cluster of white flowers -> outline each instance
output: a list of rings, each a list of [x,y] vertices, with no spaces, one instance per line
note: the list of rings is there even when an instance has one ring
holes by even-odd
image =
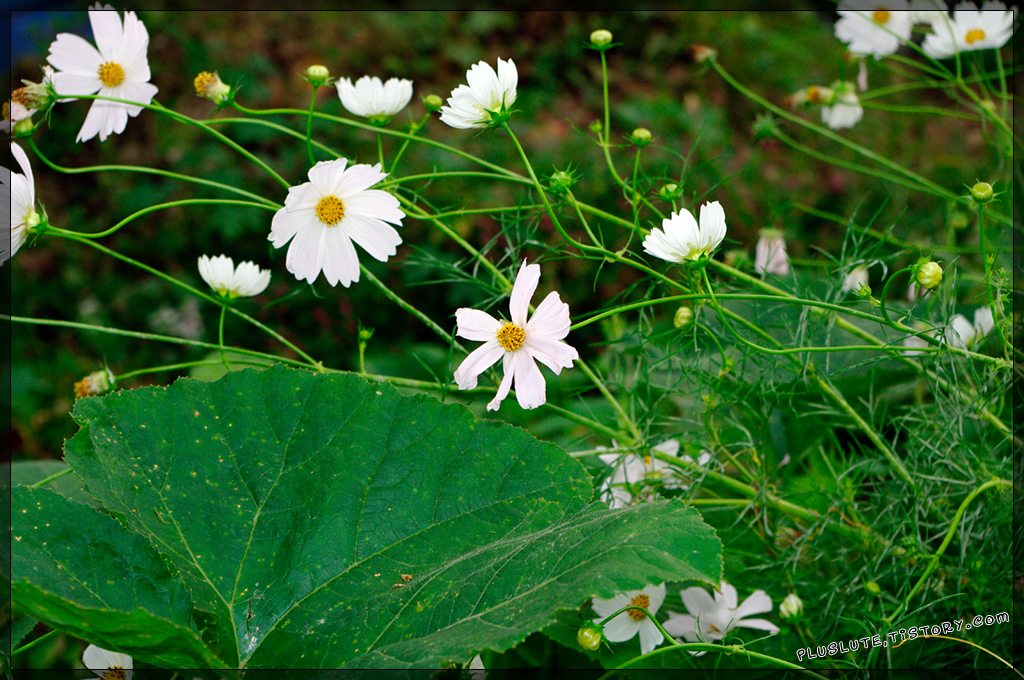
[[[679,478],[675,471],[679,467],[691,466],[704,467],[711,461],[711,453],[701,452],[696,461],[688,454],[678,455],[680,445],[676,439],[669,439],[652,448],[649,455],[643,456],[636,454],[621,454],[613,452],[599,454],[598,458],[612,470],[605,479],[599,491],[599,495],[613,509],[627,506],[643,498],[651,498],[654,494],[647,494],[638,497],[634,492],[637,484],[657,484],[666,489],[685,489],[689,486]],[[679,464],[675,465],[658,457],[656,453],[678,458]],[[617,442],[612,441],[612,449],[618,448]],[[606,450],[605,447],[597,447],[598,450]]]
[[[779,628],[768,620],[749,616],[770,612],[773,607],[771,599],[763,590],[757,590],[738,605],[736,588],[722,580],[720,589],[715,591],[713,599],[702,587],[684,588],[679,595],[688,614],[668,612],[668,618],[663,624],[664,630],[681,642],[711,642],[723,639],[729,631],[741,627],[762,630],[770,634],[778,634]],[[656,616],[665,599],[666,587],[662,584],[619,594],[610,599],[593,598],[591,606],[599,618],[594,621],[602,626],[604,638],[611,642],[626,641],[639,634],[641,654],[648,654],[664,641],[664,636],[652,618]],[[787,598],[786,617],[797,615],[797,600]],[[643,607],[647,612],[631,609],[621,613],[608,621],[603,620],[626,606]],[[699,656],[705,652],[690,652]]]

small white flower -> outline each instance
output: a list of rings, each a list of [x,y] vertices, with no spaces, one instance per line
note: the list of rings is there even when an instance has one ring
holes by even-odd
[[[949,58],[962,51],[999,48],[1006,44],[1012,35],[1016,8],[1007,9],[1005,4],[998,1],[988,0],[979,9],[971,2],[961,2],[955,6],[951,20],[947,17],[936,18],[932,23],[933,33],[925,37],[922,48],[926,55],[934,59]]]
[[[864,265],[859,265],[849,272],[844,278],[841,288],[842,294],[851,291],[857,292],[862,287],[868,285],[869,278],[868,275],[868,268]]]
[[[994,327],[994,321],[991,309],[984,305],[975,311],[973,324],[962,315],[956,314],[951,320],[945,331],[945,339],[950,346],[963,350],[975,347]]]
[[[101,7],[98,3],[89,9],[89,17],[97,44],[97,48],[78,36],[62,32],[51,45],[48,61],[57,70],[51,78],[57,93],[63,97],[94,94],[146,104],[150,103],[159,89],[148,82],[151,76],[147,56],[149,37],[145,27],[132,11],[125,11],[123,25],[120,15],[109,5]],[[86,141],[97,135],[102,142],[111,134],[123,132],[129,116],[135,117],[143,110],[141,106],[102,100],[94,100],[76,141]]]
[[[656,228],[644,239],[643,246],[646,253],[674,263],[695,262],[703,258],[709,258],[718,247],[726,234],[726,225],[724,211],[719,202],[714,200],[701,206],[699,223],[688,210],[684,209],[679,213],[674,213],[663,221],[661,229]]]
[[[82,660],[84,665],[104,680],[131,680],[133,672],[133,660],[130,656],[120,653],[109,651],[90,644],[84,652]]]
[[[359,263],[353,241],[382,263],[396,253],[396,248],[402,241],[398,233],[389,223],[401,226],[404,213],[400,210],[398,199],[388,192],[369,188],[385,178],[380,165],[357,164],[346,169],[346,159],[319,162],[307,172],[310,182],[290,188],[284,207],[275,214],[268,238],[277,249],[291,241],[286,258],[286,268],[299,279],[313,283],[322,270],[330,286],[341,284],[346,287],[360,279]]]
[[[0,202],[10,209],[10,238],[0,241],[0,267],[16,254],[25,241],[28,234],[42,220],[35,209],[35,193],[33,173],[26,154],[17,144],[11,142],[11,150],[24,174],[15,173],[5,168],[0,168],[0,179],[3,185],[0,189]]]
[[[671,457],[678,456],[680,446],[677,440],[669,439],[652,448],[652,454],[645,456],[613,453],[599,454],[599,459],[615,469],[605,479],[598,494],[614,510],[631,504],[637,500],[632,491],[631,486],[641,482],[660,482],[661,486],[668,489],[687,489],[689,485],[680,480],[675,473],[676,467],[653,454],[654,450]],[[701,453],[696,461],[686,453],[679,457],[680,462],[694,464],[703,468],[711,459],[711,454],[705,451]],[[613,449],[619,447],[613,439],[612,445]],[[649,494],[641,498],[652,498],[654,494]],[[597,450],[605,450],[604,446],[598,446]]]
[[[503,61],[500,57],[497,61],[497,72],[482,60],[467,71],[467,85],[461,85],[453,91],[447,105],[440,109],[440,120],[450,126],[458,129],[483,128],[507,118],[510,108],[515,101],[518,76],[513,60]]]
[[[871,54],[877,59],[896,52],[901,43],[909,40],[913,23],[908,0],[851,0],[840,3],[838,11],[840,17],[833,28],[838,39],[848,44],[849,51],[858,54]]]
[[[346,110],[355,115],[366,118],[372,123],[383,124],[407,106],[413,94],[412,80],[392,78],[383,84],[379,77],[362,76],[353,84],[349,78],[343,78],[335,83],[342,104]]]
[[[665,597],[665,584],[656,586],[647,586],[641,590],[629,591],[607,600],[593,598],[592,607],[601,619],[611,615],[627,605],[641,606],[646,608],[650,616],[638,610],[629,610],[602,624],[604,637],[610,642],[622,642],[630,639],[639,633],[640,638],[641,654],[646,654],[654,650],[665,638],[651,617],[655,616]]]
[[[536,361],[540,361],[558,375],[562,368],[572,368],[572,362],[579,359],[577,351],[563,341],[570,328],[569,306],[561,301],[558,292],[550,292],[536,309],[532,317],[527,320],[529,302],[535,292],[540,276],[540,265],[529,265],[524,261],[514,283],[510,299],[510,321],[503,322],[480,310],[460,307],[456,312],[457,336],[484,343],[465,358],[453,375],[461,390],[476,388],[479,375],[502,358],[503,364],[503,378],[494,399],[487,405],[487,410],[496,410],[507,395],[514,379],[518,404],[524,409],[535,409],[546,402],[546,385]]]
[[[269,284],[271,274],[269,270],[263,270],[253,263],[248,261],[242,262],[235,268],[232,258],[222,255],[211,258],[203,254],[198,260],[198,268],[203,279],[211,288],[220,295],[227,298],[248,297],[257,295],[265,290]]]
[[[786,248],[786,244],[781,232],[773,229],[763,229],[755,248],[755,271],[763,276],[765,273],[780,276],[788,275],[790,271],[790,263]]]
[[[757,590],[737,606],[737,590],[731,585],[722,580],[720,590],[715,591],[713,600],[701,586],[681,590],[681,599],[689,614],[679,614],[669,611],[669,619],[663,624],[666,631],[674,637],[683,637],[687,642],[720,640],[733,628],[744,627],[768,631],[771,635],[777,633],[779,628],[765,619],[747,619],[750,615],[770,612],[772,608],[771,598],[762,590]]]
[[[840,82],[833,85],[833,96],[830,102],[823,103],[822,110],[822,121],[831,129],[842,129],[852,127],[861,120],[864,112],[852,83]]]

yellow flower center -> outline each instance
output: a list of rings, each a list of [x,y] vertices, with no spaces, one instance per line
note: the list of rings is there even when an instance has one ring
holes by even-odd
[[[872,15],[874,21],[879,24],[886,24],[890,17],[890,12],[887,10],[879,8],[874,11]]]
[[[505,350],[511,352],[518,351],[522,346],[526,338],[524,330],[513,323],[508,322],[497,331],[497,339],[501,347]]]
[[[339,199],[331,194],[321,199],[316,206],[316,213],[321,222],[330,226],[335,226],[343,219],[345,214],[344,203]]]
[[[204,71],[197,75],[193,82],[198,96],[202,96],[208,93],[210,88],[215,82],[215,78],[212,73]]]
[[[103,675],[103,680],[125,680],[126,675],[122,667],[109,667]]]
[[[121,84],[124,80],[125,76],[123,68],[119,65],[112,62],[107,62],[100,66],[98,72],[102,85],[106,87],[114,87]]]
[[[650,606],[650,602],[649,597],[645,594],[642,593],[633,598],[631,605],[647,608]],[[628,615],[631,619],[639,621],[647,618],[647,614],[641,611],[632,609],[628,611]]]
[[[821,92],[817,86],[809,86],[806,90],[806,97],[809,102],[818,102],[821,98]]]
[[[965,37],[965,42],[970,45],[977,41],[982,40],[986,37],[985,31],[979,28],[975,28],[968,31]]]

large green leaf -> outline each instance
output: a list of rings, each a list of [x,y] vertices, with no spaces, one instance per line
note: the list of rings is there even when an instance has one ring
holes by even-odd
[[[119,649],[169,667],[225,667],[202,642],[191,621],[192,605],[183,585],[148,542],[90,506],[72,501],[50,490],[18,486],[2,492],[13,509],[12,598],[16,607],[47,623],[108,648]]]
[[[403,397],[387,384],[372,384],[351,375],[327,375],[276,367],[233,372],[213,383],[182,379],[167,388],[146,388],[77,401],[73,416],[83,428],[66,444],[66,459],[96,499],[176,569],[197,609],[207,613],[205,638],[227,664],[250,668],[435,667],[450,659],[462,661],[481,648],[505,650],[554,621],[558,610],[578,607],[585,599],[663,581],[694,579],[717,582],[721,569],[721,543],[695,510],[661,501],[612,512],[593,498],[592,480],[579,463],[557,448],[505,424],[476,420],[466,408],[423,396]],[[13,576],[45,591],[53,585],[22,567]]]

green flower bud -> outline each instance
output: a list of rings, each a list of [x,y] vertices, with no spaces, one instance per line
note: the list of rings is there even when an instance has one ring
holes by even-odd
[[[683,329],[690,325],[695,317],[693,311],[690,307],[681,306],[676,311],[673,322],[675,328],[679,329]]]
[[[606,47],[612,42],[613,37],[610,31],[599,29],[592,32],[590,36],[591,43],[593,48],[598,49]]]
[[[570,170],[560,170],[553,173],[550,178],[549,185],[551,191],[560,192],[569,189],[575,183],[576,179]]]
[[[790,593],[783,601],[780,605],[779,611],[782,618],[786,619],[799,617],[802,613],[803,607],[803,601],[794,593]]]
[[[980,182],[971,187],[971,193],[973,197],[978,203],[983,204],[992,200],[993,196],[993,188],[990,183]]]
[[[326,66],[315,64],[308,67],[305,73],[306,80],[311,84],[317,86],[321,86],[327,84],[330,79],[330,73]]]
[[[652,134],[647,128],[637,128],[631,134],[630,139],[634,144],[640,147],[648,145],[652,140]]]
[[[875,596],[880,595],[881,591],[880,587],[875,581],[870,581],[865,584],[865,588],[869,591],[869,593]]]
[[[429,111],[434,112],[438,111],[443,105],[443,101],[440,96],[433,94],[429,94],[423,100],[424,104]]]
[[[917,283],[924,288],[929,290],[934,288],[941,282],[943,275],[943,270],[937,263],[930,261],[920,266],[917,272],[916,279]]]
[[[678,198],[680,194],[680,190],[677,184],[673,183],[669,183],[660,188],[659,195],[663,200],[670,201]]]
[[[694,44],[690,46],[689,51],[690,55],[694,62],[699,63],[703,63],[710,60],[714,60],[717,56],[717,51],[710,47],[702,45]]]
[[[589,651],[595,651],[599,648],[602,641],[603,635],[601,627],[596,624],[592,623],[580,628],[577,634],[577,640],[581,647]]]

